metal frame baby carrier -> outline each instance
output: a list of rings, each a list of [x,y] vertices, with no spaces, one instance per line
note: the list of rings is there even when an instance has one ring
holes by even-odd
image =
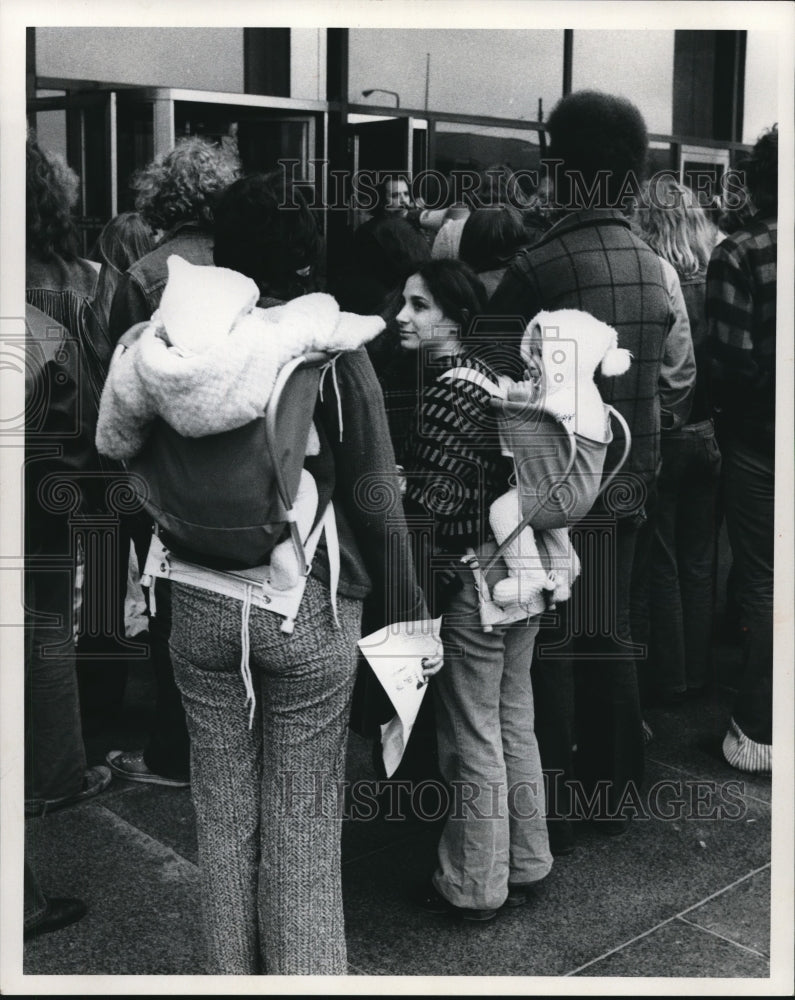
[[[282,631],[292,632],[314,552],[321,532],[326,530],[333,578],[338,571],[334,515],[331,505],[317,513],[310,537],[305,542],[298,531],[294,506],[323,372],[335,356],[317,351],[293,359],[280,368],[264,415],[232,431],[187,439],[159,419],[144,449],[127,464],[145,507],[156,523],[142,582],[149,585],[152,577],[161,577],[210,589],[283,615]],[[272,589],[266,574],[253,568],[266,566],[272,550],[288,533],[296,552],[300,576],[298,585],[288,590]]]
[[[489,631],[496,625],[508,624],[528,618],[528,610],[520,604],[503,607],[492,601],[491,588],[505,573],[502,557],[508,548],[529,525],[538,530],[566,527],[576,523],[587,514],[625,464],[631,447],[631,435],[625,419],[613,406],[605,404],[606,414],[620,426],[624,440],[623,451],[614,468],[605,476],[604,465],[608,448],[612,441],[612,431],[603,443],[576,434],[565,422],[526,400],[506,400],[500,387],[472,369],[452,369],[442,377],[475,381],[492,393],[491,406],[497,417],[497,424],[504,452],[513,455],[520,451],[523,456],[521,462],[514,461],[514,475],[520,498],[522,516],[514,529],[499,545],[491,545],[477,553],[471,548],[463,559],[473,571],[479,598],[481,622],[485,631]],[[574,480],[579,488],[571,486]]]

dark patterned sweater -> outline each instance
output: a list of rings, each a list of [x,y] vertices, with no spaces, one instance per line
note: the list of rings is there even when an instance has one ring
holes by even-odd
[[[437,358],[425,365],[416,418],[404,451],[407,486],[405,504],[407,516],[433,525],[433,551],[461,555],[468,546],[476,547],[491,537],[488,516],[490,504],[508,488],[508,478],[512,469],[510,461],[501,455],[496,423],[490,404],[491,395],[485,387],[460,379],[445,380],[438,377],[454,367],[471,368],[493,381],[495,376],[491,369],[473,356]]]

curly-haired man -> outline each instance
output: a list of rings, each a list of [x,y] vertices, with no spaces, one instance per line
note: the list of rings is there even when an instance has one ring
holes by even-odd
[[[196,265],[213,265],[213,206],[218,197],[239,175],[239,161],[235,148],[224,143],[216,145],[200,137],[182,139],[167,155],[152,162],[133,179],[132,187],[137,192],[135,206],[152,228],[165,232],[157,246],[132,266],[121,279],[112,302],[109,323],[110,338],[115,342],[135,323],[149,320],[159,305],[168,275],[167,260],[173,253]],[[170,630],[170,592],[166,581],[158,581],[156,592],[157,614],[150,620],[150,639],[156,686],[156,708],[146,748],[132,751],[111,751],[107,757],[113,773],[130,780],[179,787],[188,785],[189,742],[181,700],[174,680],[168,645]]]
[[[136,194],[135,207],[154,230],[163,233],[157,247],[131,267],[120,283],[114,298],[109,321],[111,338],[116,341],[135,323],[149,319],[158,306],[167,277],[166,259],[176,253],[193,264],[212,265],[212,210],[214,199],[239,176],[239,163],[236,152],[228,144],[217,146],[199,136],[182,139],[166,156],[154,161],[136,175],[131,185]]]

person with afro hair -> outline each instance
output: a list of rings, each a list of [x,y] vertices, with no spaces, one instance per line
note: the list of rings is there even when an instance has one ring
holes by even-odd
[[[554,178],[555,222],[539,241],[517,253],[488,305],[494,337],[517,354],[524,329],[541,310],[577,309],[591,314],[618,332],[618,346],[632,352],[633,363],[624,375],[597,378],[601,396],[624,416],[631,433],[631,449],[617,485],[571,533],[582,560],[582,573],[568,606],[561,606],[560,635],[540,634],[538,656],[532,671],[537,709],[537,732],[544,770],[563,779],[549,782],[548,813],[553,853],[567,853],[573,848],[574,828],[567,820],[581,817],[569,796],[574,778],[587,795],[601,793],[591,817],[603,833],[621,833],[627,828],[626,796],[641,785],[644,772],[644,728],[630,612],[639,592],[632,588],[645,575],[646,543],[660,459],[660,430],[679,428],[689,415],[696,368],[686,308],[676,271],[632,232],[625,210],[632,209],[644,178],[648,140],[641,112],[625,98],[593,91],[579,91],[561,98],[548,119],[550,170]],[[573,661],[543,658],[544,645],[571,642]],[[616,465],[623,442],[620,434],[608,448],[606,470]],[[583,622],[576,635],[570,634],[566,613],[571,623]],[[516,362],[508,356],[504,365],[509,374]]]
[[[550,136],[549,157],[553,171],[556,208],[571,211],[592,208],[624,208],[629,206],[631,196],[638,193],[646,173],[648,140],[645,122],[639,110],[629,101],[621,97],[588,90],[576,92],[561,100],[551,113],[547,125]]]

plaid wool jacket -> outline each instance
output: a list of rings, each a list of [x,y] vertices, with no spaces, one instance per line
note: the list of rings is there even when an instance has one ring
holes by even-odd
[[[625,470],[648,483],[656,477],[660,465],[659,429],[675,429],[687,421],[697,372],[686,309],[676,271],[631,231],[629,221],[617,210],[593,209],[569,214],[555,224],[537,243],[518,254],[489,303],[488,314],[504,323],[507,336],[515,338],[540,310],[578,309],[589,313],[618,331],[618,346],[630,350],[634,360],[627,373],[610,379],[595,377],[604,401],[615,406],[628,423],[632,436],[632,447]],[[608,452],[606,469],[617,462],[621,441],[615,440]]]
[[[777,262],[777,220],[756,215],[745,229],[737,232],[718,244],[713,252],[707,272],[707,292],[708,348],[713,361],[713,382],[716,404],[721,412],[720,426],[723,433],[728,433],[772,455],[774,450]]]

